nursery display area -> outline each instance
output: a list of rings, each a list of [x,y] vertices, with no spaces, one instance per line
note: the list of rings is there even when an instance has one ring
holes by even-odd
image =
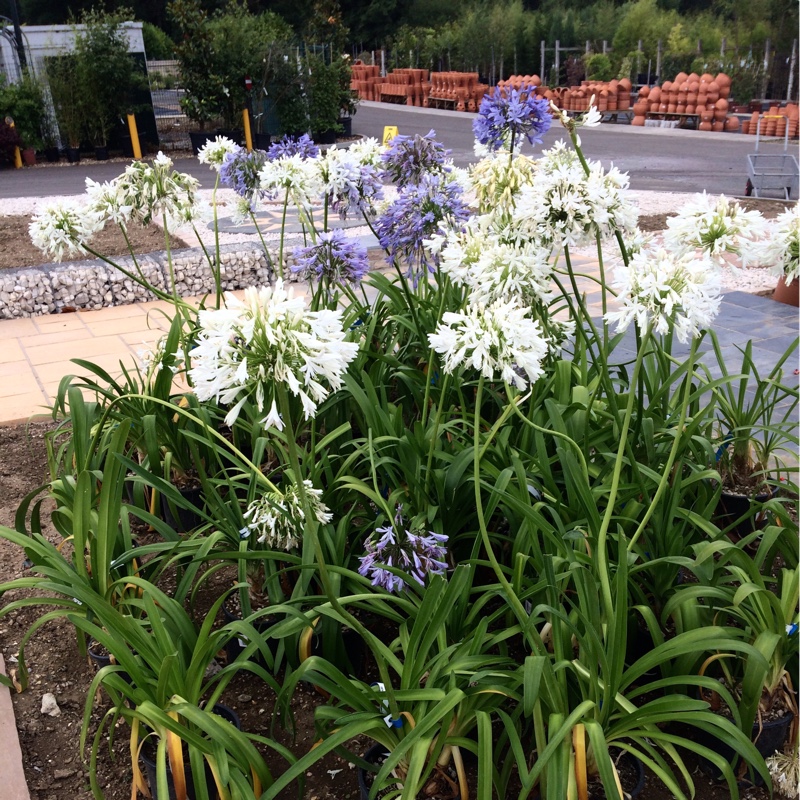
[[[170,332],[120,378],[78,357],[62,382],[47,440],[50,480],[26,497],[0,537],[26,559],[26,576],[1,585],[0,622],[32,607],[42,612],[21,640],[11,684],[21,691],[28,685],[27,646],[51,624],[63,625],[98,667],[84,702],[80,744],[93,797],[106,797],[97,766],[113,756],[124,796],[186,799],[299,797],[333,753],[354,766],[340,770],[341,797],[586,799],[650,796],[689,798],[715,782],[730,798],[754,783],[794,797],[797,783],[798,566],[795,341],[769,375],[760,374],[747,344],[734,361],[713,330],[728,260],[771,265],[785,285],[797,281],[800,219],[794,207],[771,223],[732,202],[700,196],[680,210],[657,248],[639,229],[624,174],[583,157],[578,129],[600,123],[597,109],[570,119],[524,85],[484,97],[473,130],[484,157],[467,172],[454,167],[434,134],[320,150],[305,136],[250,152],[219,136],[198,155],[240,197],[239,218],[255,223],[258,204],[267,198],[295,208],[306,226],[303,246],[262,239],[273,282],[226,295],[215,247],[207,252],[217,288],[198,307],[179,295],[170,257],[168,286],[151,286],[137,260],[125,276],[169,304]],[[49,205],[30,224],[33,241],[56,260],[69,250],[94,254],[91,237],[106,225],[207,223],[195,182],[161,154],[150,164],[135,162],[114,182],[90,185],[80,203]],[[596,245],[604,316],[593,319],[578,286],[571,253]],[[364,245],[327,224],[334,214],[363,217],[386,252],[387,271],[370,272]],[[234,713],[254,693],[271,698],[272,719],[254,731]],[[534,160],[519,153],[520,142],[539,143],[552,124],[563,125],[566,138]],[[314,728],[294,735],[308,713]]]

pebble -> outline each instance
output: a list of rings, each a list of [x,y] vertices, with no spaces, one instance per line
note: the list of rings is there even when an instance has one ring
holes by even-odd
[[[77,773],[75,769],[59,769],[54,771],[53,776],[55,780],[59,780],[68,778]]]
[[[246,703],[251,702],[252,698],[252,696],[248,694],[239,694],[237,698],[239,702]]]
[[[61,710],[59,707],[55,697],[52,693],[45,693],[42,698],[40,713],[53,717],[61,716]]]

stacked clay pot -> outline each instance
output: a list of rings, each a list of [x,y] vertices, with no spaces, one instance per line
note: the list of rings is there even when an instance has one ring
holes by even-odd
[[[380,67],[377,65],[355,64],[351,66],[351,89],[355,91],[360,99],[369,100],[380,100],[380,84],[384,83],[384,79],[380,75]]]
[[[787,129],[789,138],[798,138],[798,119],[799,115],[798,106],[793,103],[787,103],[785,107],[772,106],[764,115],[756,111],[751,114],[750,120],[745,120],[742,124],[742,132],[751,135],[756,135],[760,119],[761,125],[761,135],[765,136],[782,138],[786,135]]]
[[[634,109],[633,126],[644,126],[647,113],[676,114],[697,114],[699,119],[698,130],[736,132],[739,128],[739,118],[728,114],[731,79],[723,73],[713,76],[707,73],[700,76],[695,73],[687,74],[680,71],[673,81],[665,81],[661,86],[641,87]]]
[[[557,98],[556,105],[565,110],[580,112],[586,112],[593,96],[594,106],[602,113],[606,112],[627,111],[630,107],[631,82],[627,79],[606,82],[590,81],[584,81],[578,86],[555,90],[554,94]]]
[[[422,102],[424,106],[434,105],[433,101],[452,101],[456,110],[463,111],[476,111],[488,88],[485,84],[479,83],[478,73],[454,72],[430,72],[430,86],[427,93]]]

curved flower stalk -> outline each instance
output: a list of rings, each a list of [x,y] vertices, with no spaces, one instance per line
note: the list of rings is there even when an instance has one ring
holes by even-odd
[[[642,331],[650,325],[656,333],[665,334],[672,328],[680,342],[684,343],[710,326],[719,310],[720,286],[717,269],[707,260],[696,260],[693,255],[677,256],[662,249],[656,251],[644,251],[635,255],[628,266],[616,268],[614,286],[619,292],[620,310],[606,313],[605,318],[610,323],[617,323],[617,330],[625,330],[634,320]]]
[[[743,265],[759,262],[761,248],[758,243],[767,234],[767,227],[761,214],[757,211],[745,211],[737,201],[732,201],[723,196],[715,199],[703,192],[681,208],[677,216],[667,220],[667,230],[664,235],[664,244],[670,250],[680,255],[699,249],[709,256],[717,259],[724,264],[723,254],[728,253],[740,256]]]
[[[568,131],[576,146],[580,147],[581,143],[580,138],[576,132],[579,127],[596,127],[600,125],[602,121],[602,116],[594,103],[596,96],[592,95],[587,113],[579,117],[571,117],[563,110],[559,108],[551,100],[550,107],[553,112],[558,118],[563,127]]]
[[[376,221],[375,230],[381,245],[388,253],[388,262],[399,269],[401,260],[405,261],[408,268],[407,277],[413,279],[415,288],[425,271],[434,272],[438,261],[437,255],[426,248],[425,240],[437,235],[441,235],[452,228],[457,228],[469,217],[469,211],[463,200],[460,184],[449,181],[444,175],[430,174],[423,177],[418,184],[409,184],[400,190],[397,197]]]
[[[295,263],[290,270],[305,280],[317,283],[318,287],[314,298],[321,291],[325,293],[327,302],[335,306],[338,296],[336,289],[341,288],[354,302],[358,302],[352,293],[353,286],[358,286],[363,278],[369,271],[369,262],[366,248],[357,240],[347,237],[341,228],[317,234],[315,243],[306,247],[298,247],[293,250],[292,257]]]
[[[763,242],[761,251],[758,256],[758,262],[773,268],[777,275],[784,277],[787,284],[797,280],[800,269],[800,208],[795,204],[792,208],[788,209],[776,218],[769,226],[768,233]]]
[[[32,243],[54,261],[61,261],[65,254],[85,254],[89,252],[86,247],[91,238],[104,227],[104,220],[100,213],[89,205],[82,205],[74,201],[57,201],[47,205],[34,215],[29,226],[29,233]]]
[[[197,156],[199,163],[207,165],[219,173],[225,161],[226,156],[243,149],[229,138],[224,136],[217,136],[215,139],[207,141],[205,145],[199,150]]]
[[[406,528],[402,514],[402,507],[398,507],[393,523],[375,530],[376,535],[367,538],[365,555],[360,558],[359,573],[371,579],[372,585],[398,594],[407,587],[407,581],[395,571],[400,570],[421,586],[425,586],[428,575],[443,575],[447,567],[447,536],[415,527]]]
[[[411,136],[398,135],[393,138],[388,148],[382,153],[383,177],[393,182],[400,188],[418,183],[428,176],[450,172],[448,157],[451,152],[435,139],[435,131],[431,130],[424,136],[419,135]]]
[[[588,175],[577,152],[567,148],[563,141],[559,141],[538,160],[535,184],[521,188],[512,227],[519,233],[550,247],[578,246],[593,242],[598,235],[603,238],[635,229],[638,216],[636,208],[624,195],[629,183],[627,176],[613,167],[606,172],[599,162],[587,162]]]
[[[532,144],[541,143],[552,123],[548,101],[535,95],[536,87],[527,85],[518,89],[496,89],[493,96],[485,95],[481,102],[478,116],[473,123],[473,132],[477,141],[491,151],[504,150],[513,155],[524,137]]]
[[[276,391],[283,387],[301,400],[306,420],[313,417],[320,402],[341,386],[343,373],[358,350],[357,344],[344,341],[345,333],[341,327],[341,312],[328,310],[308,311],[302,297],[294,298],[279,279],[273,287],[247,288],[242,301],[230,296],[227,309],[200,311],[198,322],[197,345],[190,353],[192,367],[189,372],[198,401],[214,399],[224,405],[232,405],[225,419],[226,425],[232,425],[247,400],[253,400],[259,413],[269,410],[261,424],[283,430],[284,424],[276,404]]]
[[[257,535],[256,541],[268,549],[291,551],[301,545],[306,521],[306,513],[297,487],[291,486],[284,493],[268,492],[250,503],[243,515],[248,524],[239,532],[242,539],[248,538],[253,534]],[[314,488],[310,480],[303,481],[308,508],[319,524],[328,524],[332,519],[332,515],[321,499],[322,491]]]
[[[435,333],[428,336],[431,347],[444,357],[444,371],[452,373],[461,366],[472,367],[488,380],[498,379],[525,391],[529,381],[533,382],[543,374],[542,361],[547,354],[548,347],[539,322],[529,319],[529,310],[520,306],[516,301],[498,300],[488,306],[472,304],[463,313],[446,312]]]

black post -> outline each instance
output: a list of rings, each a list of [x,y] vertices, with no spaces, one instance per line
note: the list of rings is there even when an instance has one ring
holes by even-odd
[[[10,0],[11,11],[11,15],[14,31],[14,35],[20,69],[21,73],[27,65],[21,29],[20,25],[19,14],[16,0]]]

